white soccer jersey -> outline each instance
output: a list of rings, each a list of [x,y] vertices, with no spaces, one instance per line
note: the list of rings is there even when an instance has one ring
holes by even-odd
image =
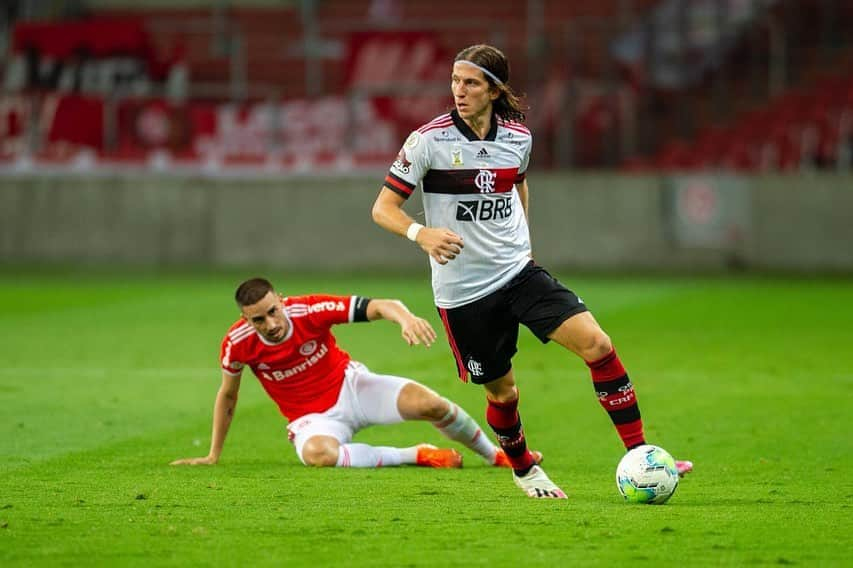
[[[385,179],[384,186],[406,198],[421,184],[427,227],[446,227],[462,237],[464,244],[463,252],[443,266],[430,258],[435,305],[442,308],[459,307],[486,296],[506,283],[527,264],[531,253],[528,225],[515,184],[524,180],[532,144],[532,135],[524,125],[493,116],[491,130],[482,141],[454,110],[431,121],[412,133],[405,142]]]

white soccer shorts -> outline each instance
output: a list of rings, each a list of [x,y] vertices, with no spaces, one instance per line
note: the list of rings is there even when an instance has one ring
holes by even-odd
[[[356,432],[368,426],[394,424],[405,421],[399,412],[397,403],[400,391],[413,380],[397,376],[376,374],[360,363],[351,360],[347,368],[339,397],[335,405],[323,413],[313,413],[305,415],[290,423],[287,427],[290,440],[294,445],[298,457],[303,463],[302,450],[306,441],[313,436],[320,435],[333,437],[343,444],[350,442]]]

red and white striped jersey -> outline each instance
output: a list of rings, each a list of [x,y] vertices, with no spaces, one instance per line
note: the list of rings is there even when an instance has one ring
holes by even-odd
[[[291,422],[308,413],[325,411],[336,403],[344,378],[344,372],[352,357],[337,346],[335,338],[329,330],[332,325],[353,321],[357,296],[308,295],[284,298],[282,302],[289,329],[284,339],[276,344],[271,344],[257,332],[251,324],[241,318],[231,326],[221,345],[221,366],[223,371],[236,376],[240,375],[244,366],[249,366],[270,397],[277,403],[282,414]]]
[[[442,308],[452,308],[467,304],[483,297],[498,289],[519,272],[529,261],[531,252],[528,224],[515,184],[524,180],[532,144],[532,135],[524,125],[493,116],[491,130],[482,141],[454,111],[432,120],[412,133],[404,144],[384,181],[384,186],[405,198],[409,197],[419,184],[422,188],[426,222],[428,227],[446,227],[462,237],[465,249],[455,259],[442,266],[430,257],[435,304]]]

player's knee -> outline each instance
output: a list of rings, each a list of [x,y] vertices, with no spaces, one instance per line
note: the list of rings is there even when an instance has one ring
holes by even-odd
[[[437,421],[443,419],[448,413],[451,407],[449,402],[430,389],[411,381],[400,392],[398,399],[398,409],[402,417],[406,420],[424,420]]]
[[[446,417],[451,408],[451,403],[447,400],[431,393],[429,396],[424,397],[420,405],[420,414],[422,419],[435,422],[441,420]]]
[[[582,355],[585,360],[590,361],[594,361],[602,358],[609,354],[613,347],[609,336],[603,330],[599,329],[590,335]]]
[[[519,392],[515,382],[512,369],[504,375],[483,385],[486,391],[488,400],[500,403],[511,403],[519,398]]]
[[[498,387],[493,386],[488,389],[488,399],[499,403],[510,403],[518,399],[519,395],[517,387],[513,384],[508,385],[502,385]]]
[[[324,440],[309,439],[304,445],[302,451],[302,460],[305,465],[316,467],[334,467],[337,463],[339,448]]]

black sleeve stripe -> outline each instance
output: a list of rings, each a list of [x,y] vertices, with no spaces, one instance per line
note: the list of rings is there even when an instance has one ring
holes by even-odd
[[[405,198],[407,198],[414,192],[415,185],[408,182],[390,172],[389,171],[384,180],[384,186]]]
[[[407,194],[401,190],[395,187],[391,186],[387,183],[386,184],[385,182],[384,187],[406,199],[408,199],[409,198],[411,194]]]
[[[391,184],[394,185],[401,189],[405,189],[407,188],[411,191],[415,190],[416,184],[412,183],[389,171],[386,177],[386,181],[395,182]]]
[[[371,298],[356,296],[354,300],[355,304],[353,312],[353,322],[364,322],[368,321],[367,312],[367,308],[371,300]]]

